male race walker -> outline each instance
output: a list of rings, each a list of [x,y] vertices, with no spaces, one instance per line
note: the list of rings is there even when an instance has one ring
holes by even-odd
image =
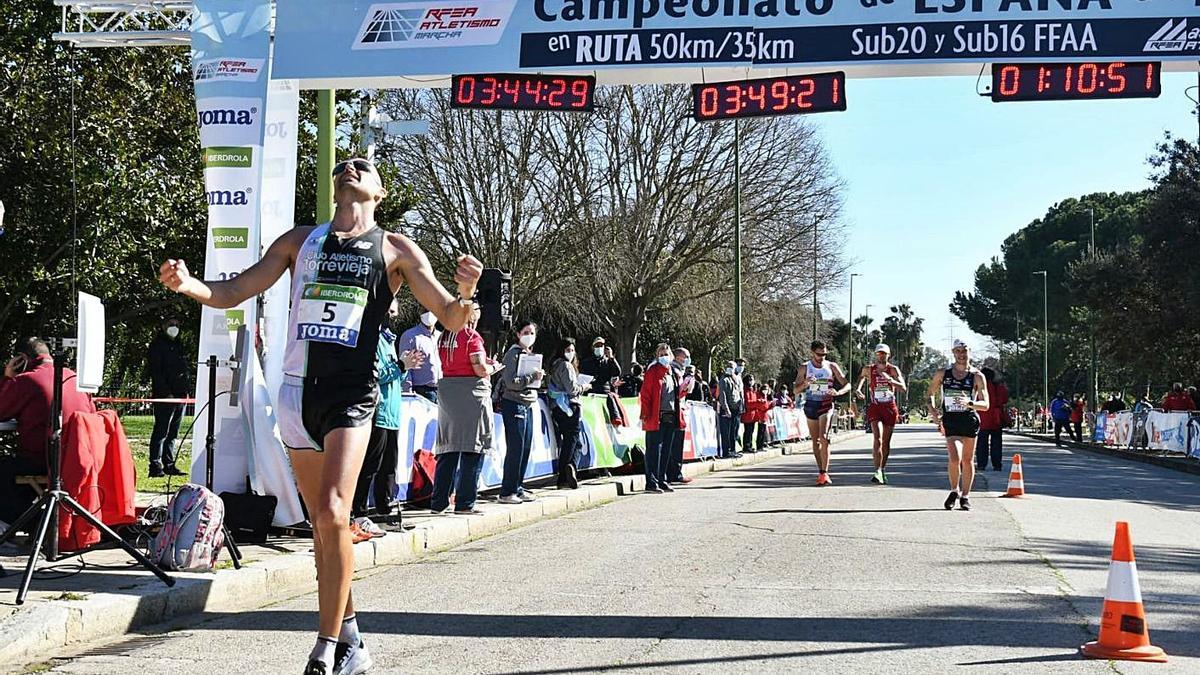
[[[230,281],[206,282],[191,276],[183,260],[168,260],[160,267],[160,281],[168,288],[216,309],[231,308],[269,289],[289,269],[292,274],[292,299],[284,362],[284,382],[279,393],[277,413],[281,437],[289,452],[297,483],[312,522],[318,579],[319,633],[303,675],[359,675],[373,665],[359,632],[350,587],[354,564],[350,527],[350,513],[357,479],[368,444],[378,392],[375,358],[380,325],[396,292],[406,282],[419,303],[430,310],[450,330],[458,330],[467,320],[482,266],[473,256],[459,256],[455,277],[459,295],[453,298],[435,277],[426,255],[415,243],[400,234],[385,232],[375,222],[375,209],[387,193],[376,167],[364,158],[337,163],[333,171],[336,208],[332,222],[312,227],[297,227],[275,240],[258,262]]]

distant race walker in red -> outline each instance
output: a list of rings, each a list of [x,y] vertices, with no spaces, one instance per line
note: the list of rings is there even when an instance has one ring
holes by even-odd
[[[875,349],[876,361],[863,367],[855,392],[860,400],[869,397],[866,418],[873,434],[873,456],[875,471],[870,482],[881,484],[888,484],[886,468],[890,453],[890,444],[894,429],[899,417],[899,411],[896,401],[896,392],[908,390],[899,368],[889,362],[890,356],[890,346],[881,342]],[[865,396],[862,390],[864,383],[868,383],[869,389]]]

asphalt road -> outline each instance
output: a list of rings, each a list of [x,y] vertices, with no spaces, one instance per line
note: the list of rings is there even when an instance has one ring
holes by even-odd
[[[604,507],[532,525],[416,562],[386,569],[356,582],[355,594],[379,673],[794,672],[844,673],[1200,672],[1200,481],[1198,477],[1009,437],[1008,446],[1024,455],[1028,500],[1000,500],[1008,474],[987,472],[977,480],[973,512],[945,512],[940,505],[947,491],[941,440],[931,428],[901,427],[896,435],[889,487],[871,485],[869,437],[834,448],[832,487],[816,488],[812,457],[806,454],[700,479],[673,495],[638,495]],[[300,673],[314,637],[316,597],[308,596],[254,612],[213,616],[172,632],[133,639],[54,663],[55,674]],[[1153,641],[1173,657],[1168,665],[1095,662],[1079,658],[1077,647],[1096,636],[1115,519],[1130,520]]]

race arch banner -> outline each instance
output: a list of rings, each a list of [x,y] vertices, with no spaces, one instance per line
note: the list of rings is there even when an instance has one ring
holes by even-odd
[[[647,81],[654,73],[604,75],[611,69],[750,67],[768,69],[810,65],[869,66],[908,64],[925,69],[936,64],[972,64],[1019,60],[1044,61],[1112,60],[1195,61],[1200,57],[1200,8],[1194,0],[417,0],[385,2],[369,0],[289,0],[278,4],[276,35],[276,77],[300,79],[307,87],[411,77],[437,77],[457,73],[531,71],[598,71],[604,83]],[[935,74],[939,71],[916,69],[907,74]]]

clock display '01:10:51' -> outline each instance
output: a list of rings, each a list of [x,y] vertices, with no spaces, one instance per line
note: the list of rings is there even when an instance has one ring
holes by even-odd
[[[1089,100],[1139,98],[1157,98],[1161,93],[1161,62],[1121,62],[1040,63],[1024,64],[993,64],[992,69],[992,88],[991,97],[994,102],[1053,100]]]

